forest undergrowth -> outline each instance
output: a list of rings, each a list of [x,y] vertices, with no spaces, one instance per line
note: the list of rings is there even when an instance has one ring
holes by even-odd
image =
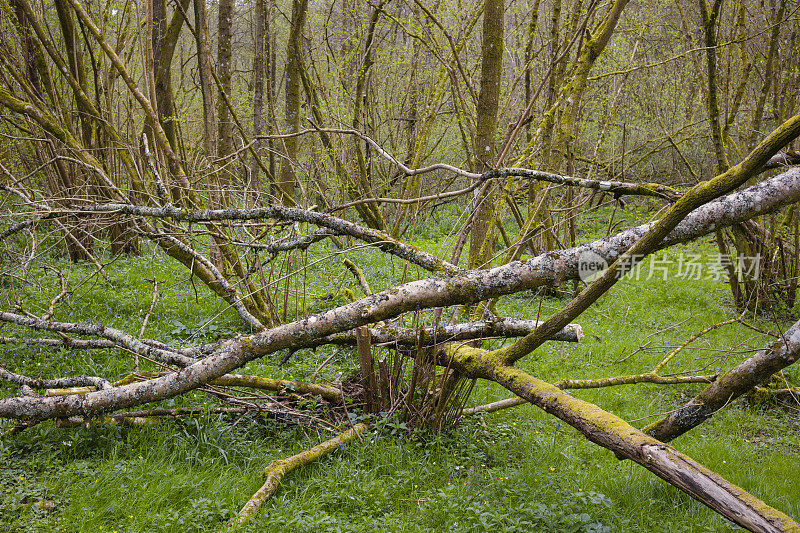
[[[737,527],[630,461],[622,461],[536,408],[527,405],[463,419],[458,426],[441,433],[411,432],[396,418],[349,412],[351,418],[374,423],[366,437],[288,476],[262,510],[241,531],[728,531]],[[110,423],[67,429],[48,421],[0,441],[0,531],[216,531],[223,527],[263,483],[260,473],[270,461],[297,453],[333,436],[333,432],[277,415],[258,417],[208,414],[167,419],[139,428]],[[521,364],[527,371],[552,383],[562,378],[590,378],[647,372],[670,350],[704,328],[737,316],[728,288],[721,279],[692,279],[681,274],[681,262],[690,255],[705,265],[714,262],[716,248],[707,239],[660,253],[638,275],[631,274],[578,319],[585,335],[579,344],[549,342]],[[63,258],[44,256],[29,265],[25,276],[2,279],[5,308],[18,301],[45,309],[60,286],[44,267],[56,266],[76,280],[85,279],[54,316],[60,320],[97,322],[138,333],[152,296],[152,279],[162,282],[145,336],[172,344],[196,344],[235,334],[242,326],[237,316],[172,260],[150,249],[138,257],[120,257],[107,266],[108,280],[96,274],[92,264],[71,265]],[[791,516],[800,517],[800,406],[755,405],[751,398],[737,400],[673,444],[712,470]],[[296,259],[307,266],[305,290],[294,293],[297,312],[318,310],[360,288],[341,262],[346,256],[361,267],[375,290],[423,275],[366,248],[341,254],[328,244]],[[0,346],[0,363],[29,376],[98,375],[121,378],[131,371],[133,360],[111,351],[79,352],[20,346]],[[707,374],[724,372],[767,343],[769,337],[734,322],[703,335],[671,361],[664,374],[702,369]],[[703,386],[640,384],[572,393],[642,427],[695,395]],[[281,367],[274,356],[248,364],[246,373],[309,380],[334,348],[300,351]],[[497,310],[503,315],[543,319],[564,305],[560,298],[526,292],[501,299]],[[453,221],[447,212],[413,237],[416,245],[442,255]],[[342,350],[318,374],[317,381],[345,379],[359,367],[355,348]],[[747,320],[765,330],[781,332],[797,313],[797,309],[766,309]],[[508,397],[508,392],[497,384],[478,382],[467,403],[469,407]],[[163,407],[211,405],[215,400],[201,391],[159,404]],[[588,217],[578,235],[582,242],[605,236],[605,217],[598,215],[596,228]],[[623,215],[624,225],[648,216],[649,210],[631,205]],[[800,381],[797,369],[788,368],[783,377],[788,384]],[[0,396],[15,394],[11,386],[2,385]]]

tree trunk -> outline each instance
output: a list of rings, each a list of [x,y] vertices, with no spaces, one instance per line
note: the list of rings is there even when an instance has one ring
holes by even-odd
[[[779,38],[787,2],[786,0],[779,0],[779,4],[777,12],[770,13],[770,20],[772,27],[768,49],[763,70],[763,79],[758,100],[755,107],[748,144],[748,149],[752,149],[761,134],[762,123],[766,102],[773,80],[773,75],[774,67],[778,53]],[[769,3],[774,6],[774,1]]]
[[[357,73],[354,101],[354,110],[352,122],[353,129],[360,132],[365,130],[363,117],[368,112],[366,108],[367,102],[366,96],[369,72],[373,64],[372,49],[376,27],[382,10],[388,0],[382,0],[373,10],[365,38],[363,59]],[[352,174],[351,197],[355,200],[365,197],[374,197],[366,160],[359,139],[353,139],[352,150],[355,161],[355,168]],[[371,202],[358,205],[357,210],[365,225],[378,230],[385,230],[387,226],[379,205]]]
[[[262,134],[263,124],[263,108],[266,59],[265,55],[266,51],[265,43],[268,39],[268,22],[271,9],[271,1],[268,9],[265,0],[256,0],[255,9],[255,15],[254,44],[255,50],[253,62],[253,139],[257,153],[261,154],[261,141],[258,137]],[[259,174],[261,169],[254,157],[250,170],[250,179],[247,185],[252,201],[245,198],[245,205],[258,205],[260,195],[260,183]]]
[[[497,117],[501,87],[504,46],[504,0],[486,0],[484,9],[481,73],[481,82],[476,111],[476,132],[474,142],[474,164],[477,172],[484,172],[492,168],[495,155],[495,138],[497,127]],[[470,268],[489,268],[494,251],[494,237],[493,228],[496,215],[496,201],[497,195],[494,191],[494,183],[490,181],[474,198],[476,212],[470,236],[470,246],[469,263]]]
[[[351,330],[360,326],[392,318],[409,311],[448,305],[468,304],[578,277],[578,262],[581,254],[591,251],[608,260],[625,252],[651,229],[652,224],[646,224],[601,241],[568,250],[547,253],[523,262],[513,263],[490,270],[473,271],[450,277],[436,276],[394,287],[346,305],[245,337],[238,337],[219,346],[214,353],[176,373],[143,382],[90,393],[83,396],[74,395],[54,398],[17,397],[0,399],[0,417],[40,419],[94,414],[173,397],[220,377],[252,360],[286,349],[294,349],[311,344],[320,337]],[[697,238],[725,226],[773,211],[800,199],[800,166],[747,189],[708,203],[689,214],[657,245],[660,249]],[[800,116],[797,116],[782,133],[793,135],[800,133]],[[757,156],[753,164],[760,167],[767,158]],[[7,101],[4,90],[0,87],[0,104]],[[786,138],[781,136],[775,143],[786,144]],[[194,217],[196,223],[209,219],[205,217]],[[769,148],[762,155],[768,156]]]
[[[308,0],[293,0],[290,30],[287,45],[287,60],[285,70],[285,133],[299,132],[300,124],[301,82],[302,40],[308,8]],[[278,185],[279,190],[272,193],[277,197],[282,198],[285,204],[293,203],[297,186],[297,178],[294,169],[297,159],[299,142],[297,137],[288,137],[284,142],[286,149],[286,158],[282,160]]]
[[[230,96],[232,87],[232,45],[234,6],[233,0],[220,0],[218,6],[218,26],[217,71],[220,82],[220,91]],[[231,153],[233,144],[232,133],[233,125],[229,110],[221,93],[218,97],[218,116],[217,149],[216,154],[218,158],[223,158]],[[223,204],[227,206],[227,198],[234,174],[228,169],[232,166],[228,164],[225,169],[220,169],[220,196]]]
[[[211,62],[210,43],[206,6],[206,0],[194,0],[195,28],[195,37],[197,52],[197,57],[200,86],[203,105],[203,144],[206,158],[210,158],[215,154],[216,138],[216,132],[213,89],[214,83],[211,71]]]

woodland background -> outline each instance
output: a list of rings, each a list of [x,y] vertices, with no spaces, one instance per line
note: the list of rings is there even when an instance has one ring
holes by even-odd
[[[796,0],[631,1],[231,0],[0,0],[0,230],[1,416],[5,421],[0,456],[6,463],[0,521],[11,530],[171,530],[235,528],[562,531],[721,529],[734,526],[668,485],[674,485],[741,527],[766,531],[792,530],[798,510],[796,359],[800,356],[796,301],[800,236],[798,171],[800,25]],[[606,276],[581,281],[576,262],[588,250],[612,265]],[[723,278],[686,278],[680,262],[689,255],[723,270]],[[613,277],[624,262],[667,265],[659,275]],[[325,455],[324,462],[279,482],[287,473]],[[668,481],[662,484],[633,461]]]

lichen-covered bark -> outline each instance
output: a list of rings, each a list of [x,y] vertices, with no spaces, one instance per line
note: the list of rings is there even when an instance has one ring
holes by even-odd
[[[56,332],[62,335],[58,338],[27,338],[0,336],[0,344],[16,345],[25,344],[74,349],[98,349],[121,348],[140,356],[148,357],[169,365],[186,366],[195,362],[197,358],[213,352],[219,342],[178,349],[157,341],[142,338],[136,339],[125,332],[108,326],[82,323],[59,322],[37,319],[9,312],[0,312],[0,321],[11,323],[37,330]],[[369,329],[371,337],[376,343],[392,343],[409,346],[431,346],[444,343],[488,337],[509,337],[522,336],[531,332],[539,325],[540,321],[505,317],[497,317],[489,320],[442,326],[438,328],[412,329],[381,325]],[[311,343],[293,348],[309,348],[329,344],[356,344],[354,331],[317,338]],[[567,342],[579,342],[583,334],[580,324],[572,324],[553,336],[551,340]],[[85,340],[68,337],[67,333],[71,334],[97,336],[102,338]]]
[[[115,346],[124,349],[141,356],[155,359],[164,363],[185,366],[193,363],[197,360],[182,351],[158,342],[144,339],[137,339],[125,332],[112,327],[101,324],[69,323],[48,321],[8,312],[0,312],[0,322],[15,324],[36,330],[57,332],[63,334],[92,336],[107,340],[111,344],[86,344],[90,341],[56,339],[69,348],[75,343],[80,347],[105,348]]]
[[[667,442],[685,433],[704,422],[720,409],[738,397],[766,381],[772,375],[800,359],[800,322],[797,322],[778,339],[725,374],[705,389],[701,393],[667,416],[644,429],[644,431],[661,441]]]
[[[337,404],[343,400],[343,391],[337,388],[319,384],[293,380],[276,379],[253,375],[227,374],[210,382],[211,385],[229,387],[242,387],[279,392],[288,391],[297,394],[307,394],[319,396],[332,403]],[[164,375],[167,373],[158,373],[138,372],[130,375],[113,384],[117,386],[124,385]]]
[[[662,217],[634,244],[613,262],[609,268],[583,290],[560,311],[548,319],[534,332],[499,351],[502,359],[508,363],[513,363],[533,351],[551,336],[576,318],[620,280],[619,267],[633,268],[646,256],[658,250],[666,237],[693,211],[714,199],[739,187],[759,171],[776,152],[800,134],[800,113],[788,120],[768,136],[740,163],[710,180],[699,183],[678,199]]]
[[[95,206],[81,212],[85,214],[110,212],[159,218],[169,218],[189,222],[233,220],[258,220],[270,218],[310,223],[327,228],[339,234],[345,234],[374,245],[383,251],[392,254],[419,265],[432,273],[459,274],[464,270],[435,256],[395,239],[383,232],[369,229],[359,225],[327,214],[296,208],[282,207],[277,205],[250,209],[227,209],[203,211],[189,211],[171,206],[157,208],[119,204],[108,204]]]
[[[789,517],[711,471],[687,456],[638,430],[623,420],[601,409],[595,405],[573,397],[551,384],[538,379],[515,367],[498,364],[490,358],[482,361],[481,357],[491,353],[467,347],[461,360],[454,352],[454,364],[461,364],[488,379],[498,383],[514,393],[574,427],[591,441],[637,463],[732,521],[752,531],[800,531],[800,526]]]
[[[489,170],[494,165],[495,155],[495,140],[501,83],[504,43],[504,0],[486,0],[484,4],[484,15],[480,90],[476,107],[476,130],[474,142],[474,166],[480,173]],[[469,268],[487,268],[490,264],[494,252],[493,233],[497,195],[494,183],[487,183],[474,198],[477,211],[474,217],[470,237]]]
[[[677,376],[660,376],[651,372],[639,374],[593,379],[561,379],[553,385],[561,389],[583,389],[598,388],[645,383],[664,384],[713,383],[717,375]],[[481,412],[488,413],[528,403],[524,398],[513,397],[462,410],[460,415],[471,415]]]
[[[371,339],[376,343],[395,343],[403,345],[424,346],[430,346],[447,342],[453,342],[476,339],[484,337],[507,337],[523,336],[534,330],[540,323],[539,321],[507,317],[499,317],[494,319],[442,326],[435,328],[424,328],[418,329],[383,326],[370,328]],[[556,341],[579,342],[583,334],[581,326],[577,324],[571,324],[560,331],[550,339]],[[314,344],[356,344],[355,335],[351,332],[321,338]]]
[[[293,0],[291,22],[287,45],[285,75],[286,94],[285,99],[285,133],[294,133],[299,130],[300,120],[301,78],[302,48],[302,35],[305,25],[308,7],[308,0]],[[281,163],[279,183],[274,195],[282,197],[284,203],[294,204],[296,177],[293,166],[297,157],[298,147],[298,137],[287,137],[284,142],[286,149],[286,158]]]
[[[8,370],[0,364],[0,380],[14,383],[20,387],[25,386],[35,389],[58,388],[85,387],[93,387],[99,389],[109,388],[111,385],[106,379],[94,376],[77,376],[51,379],[37,378],[33,378],[15,373]]]

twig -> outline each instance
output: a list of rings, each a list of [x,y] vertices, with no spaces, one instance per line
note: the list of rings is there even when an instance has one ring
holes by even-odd
[[[150,281],[153,285],[153,293],[152,300],[144,318],[142,325],[140,329],[139,336],[141,338],[143,337],[150,317],[156,303],[158,295],[158,291],[157,289],[160,282],[155,278],[151,280],[146,278],[146,281]],[[134,372],[139,372],[139,355],[136,353],[134,353]]]

